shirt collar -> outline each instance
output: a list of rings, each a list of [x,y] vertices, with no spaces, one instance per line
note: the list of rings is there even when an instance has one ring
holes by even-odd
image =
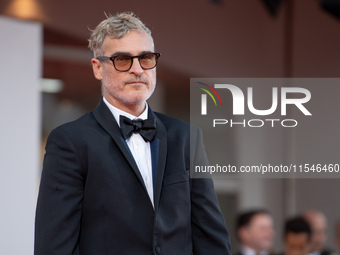
[[[140,116],[135,116],[119,109],[116,107],[112,105],[103,97],[103,100],[105,104],[106,104],[113,115],[115,119],[119,126],[120,126],[120,120],[119,122],[120,116],[120,115],[124,116],[130,119],[140,119],[144,120],[148,118],[148,105],[147,103],[145,109],[143,112]]]
[[[243,245],[241,249],[242,250],[242,254],[245,255],[255,255],[257,254],[256,251],[247,246],[245,246]],[[266,251],[262,251],[258,254],[263,255],[268,255],[268,252]]]

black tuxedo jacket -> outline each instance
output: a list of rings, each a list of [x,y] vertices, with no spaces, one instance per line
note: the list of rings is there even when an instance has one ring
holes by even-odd
[[[121,134],[120,129],[108,107],[102,100],[96,109],[73,122],[61,126],[52,131],[47,141],[36,214],[35,239],[35,255],[149,255],[153,254],[170,255],[210,255],[230,255],[230,245],[229,236],[218,203],[211,179],[202,179],[190,178],[190,165],[207,163],[206,155],[202,144],[202,137],[199,129],[191,127],[191,133],[189,124],[174,118],[148,110],[149,118],[156,118],[157,135],[151,143],[152,165],[154,176],[154,207],[153,207],[138,168]],[[194,149],[190,150],[190,134],[195,140]]]

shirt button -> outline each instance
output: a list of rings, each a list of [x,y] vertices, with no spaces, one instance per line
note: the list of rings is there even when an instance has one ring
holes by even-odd
[[[162,252],[161,251],[160,247],[156,247],[155,250],[156,254],[158,255]]]
[[[137,141],[134,143],[138,146],[139,146],[139,142]]]

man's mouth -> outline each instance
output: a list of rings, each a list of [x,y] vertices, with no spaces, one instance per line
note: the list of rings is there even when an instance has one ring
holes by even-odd
[[[132,81],[130,82],[126,83],[128,84],[145,84],[145,82],[141,81]]]

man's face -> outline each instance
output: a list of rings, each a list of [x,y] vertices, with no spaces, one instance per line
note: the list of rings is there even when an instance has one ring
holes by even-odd
[[[121,72],[116,70],[113,65],[112,61],[100,61],[96,59],[92,59],[93,70],[96,78],[102,81],[102,86],[103,96],[113,105],[123,110],[130,107],[139,106],[145,106],[145,102],[152,94],[156,85],[156,68],[148,70],[143,70],[138,62],[138,58],[134,58],[132,66],[129,71]],[[102,55],[111,57],[120,54],[134,56],[149,52],[154,52],[154,46],[152,38],[146,33],[142,31],[129,31],[122,39],[117,39],[107,36],[104,40],[102,47]]]
[[[266,214],[259,214],[254,216],[249,225],[250,226],[244,227],[241,231],[241,239],[244,243],[244,244],[257,251],[267,251],[271,248],[273,240],[274,235],[273,222],[271,216]]]
[[[295,233],[289,232],[286,234],[285,241],[285,255],[307,255],[309,252],[310,247],[310,243],[308,239],[308,234],[306,233]]]
[[[320,214],[313,214],[306,218],[307,219],[312,229],[311,248],[311,252],[318,251],[322,251],[324,247],[327,237],[326,232],[327,228],[327,224],[326,220],[324,216]]]
[[[312,228],[312,245],[313,245],[312,249],[317,251],[321,251],[322,250],[326,240],[326,226],[324,222],[322,221],[318,222],[316,222],[311,226]]]

